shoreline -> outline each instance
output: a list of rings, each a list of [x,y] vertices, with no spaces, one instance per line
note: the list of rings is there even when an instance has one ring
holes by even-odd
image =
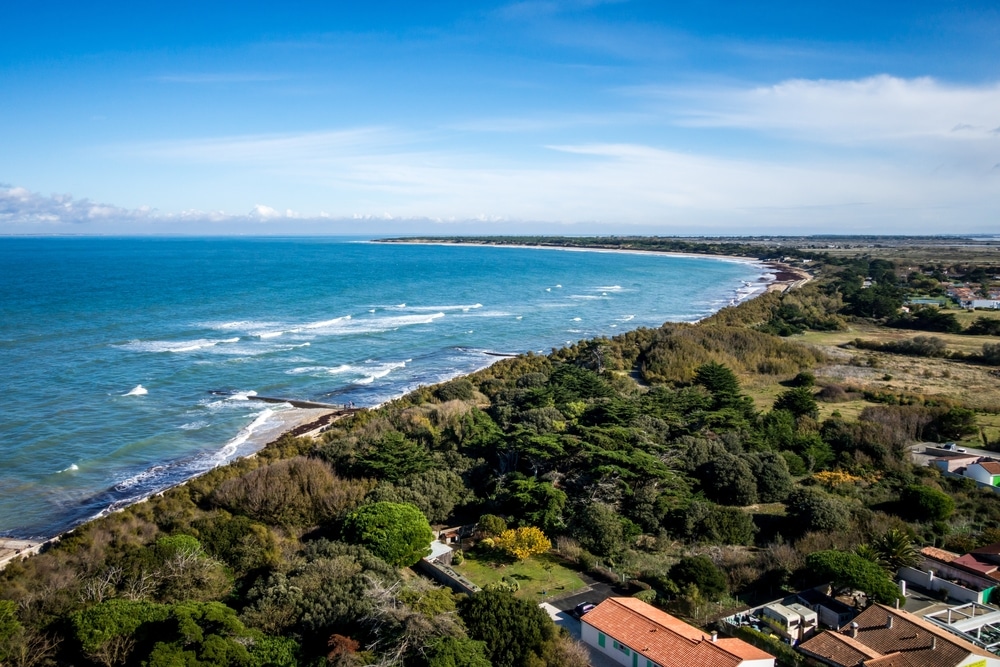
[[[550,245],[534,245],[433,241],[373,240],[367,242],[453,246],[514,248],[525,249],[637,254],[656,254],[686,258],[709,259],[753,265],[761,269],[773,269],[764,274],[772,277],[763,288],[720,308],[694,323],[700,322],[725,308],[735,306],[774,291],[786,292],[808,282],[812,277],[808,272],[782,263],[744,256],[691,253],[670,251],[595,247],[591,248]],[[297,419],[285,419],[283,423],[266,431],[271,439],[265,442],[251,452],[237,455],[220,465],[228,465],[243,458],[253,458],[260,451],[288,435],[295,437],[318,437],[333,423],[355,413],[360,409],[378,409],[416,390],[412,389],[399,396],[367,408],[352,408],[332,409],[332,406],[320,408],[318,404],[307,401],[296,401],[302,405],[280,414],[297,415]],[[9,563],[39,553],[47,546],[57,543],[62,537],[91,522],[113,513],[117,513],[157,495],[165,493],[207,473],[209,469],[119,507],[112,506],[64,531],[47,538],[30,538],[0,537],[0,571]],[[519,356],[524,353],[485,353],[492,358],[483,367],[470,372],[460,373],[442,382],[447,382],[478,372],[504,359]],[[265,397],[262,402],[278,402]]]
[[[288,434],[294,437],[317,437],[333,423],[355,413],[357,409],[346,408],[338,410],[307,408],[296,408],[279,414],[288,416],[266,431],[268,440],[251,452],[237,456],[220,465],[225,466],[242,459],[255,457],[259,451],[275,443]],[[56,544],[61,538],[73,532],[78,528],[108,515],[123,511],[148,499],[184,485],[215,469],[211,468],[118,507],[110,506],[93,516],[77,524],[50,537],[38,538],[0,537],[0,571],[11,562],[32,556],[40,552],[47,546]]]
[[[405,245],[425,245],[473,247],[516,248],[521,249],[616,253],[649,255],[653,254],[679,257],[705,259],[718,259],[724,261],[765,264],[766,260],[749,256],[703,253],[696,253],[653,249],[619,248],[608,246],[591,246],[585,247],[565,245],[500,243],[484,242],[479,243],[467,241],[451,242],[444,240],[394,239],[374,239],[366,242]]]

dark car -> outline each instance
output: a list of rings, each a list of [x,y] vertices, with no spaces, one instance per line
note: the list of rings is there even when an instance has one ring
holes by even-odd
[[[574,607],[574,615],[578,618],[583,616],[595,608],[596,604],[589,602],[582,602]]]

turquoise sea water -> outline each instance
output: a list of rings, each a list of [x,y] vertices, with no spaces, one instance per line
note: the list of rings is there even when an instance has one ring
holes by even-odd
[[[750,263],[663,255],[485,247],[377,244],[346,239],[6,239],[0,239],[0,367],[4,389],[0,436],[0,536],[47,537],[116,506],[128,503],[259,447],[291,408],[246,399],[251,394],[371,406],[399,396],[411,389],[481,368],[498,359],[486,352],[543,352],[572,341],[675,321],[693,321],[763,288],[764,268]]]

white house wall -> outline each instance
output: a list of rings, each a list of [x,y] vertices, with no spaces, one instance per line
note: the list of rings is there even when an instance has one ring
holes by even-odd
[[[626,655],[621,651],[614,648],[614,643],[615,639],[609,635],[606,635],[605,646],[601,647],[599,644],[599,631],[595,628],[583,621],[581,623],[581,638],[583,642],[617,662],[627,667],[631,667],[632,663],[632,655]]]

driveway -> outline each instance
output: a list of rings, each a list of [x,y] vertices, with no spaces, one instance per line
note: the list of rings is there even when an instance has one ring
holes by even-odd
[[[581,637],[581,622],[568,611],[559,608],[551,603],[543,603],[538,605],[547,612],[557,626],[567,629],[572,637],[579,641]],[[621,664],[587,644],[582,644],[587,650],[589,654],[589,661],[592,667],[621,667]]]

